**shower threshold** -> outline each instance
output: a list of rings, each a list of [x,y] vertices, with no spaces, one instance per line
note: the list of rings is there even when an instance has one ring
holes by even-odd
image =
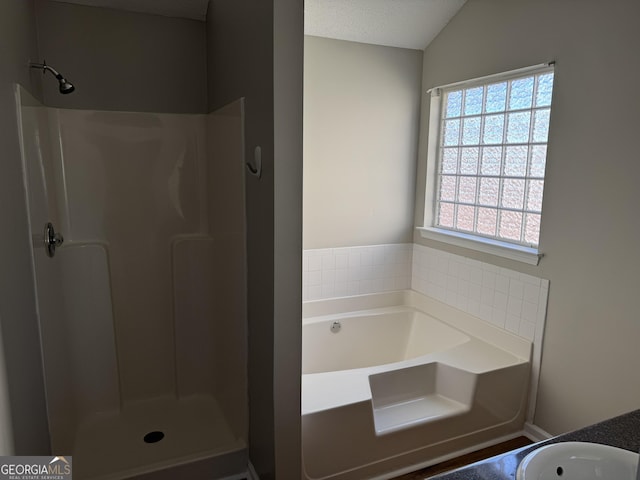
[[[242,451],[246,448],[245,442],[234,435],[214,397],[202,395],[177,399],[169,397],[164,397],[128,404],[119,412],[101,413],[90,418],[81,425],[77,433],[73,455],[74,476],[83,480],[121,480],[214,458]],[[223,471],[233,467],[226,465],[218,465]]]

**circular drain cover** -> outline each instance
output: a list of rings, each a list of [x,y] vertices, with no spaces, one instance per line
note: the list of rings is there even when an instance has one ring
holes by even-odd
[[[147,443],[154,443],[158,442],[163,439],[165,435],[162,431],[154,431],[147,433],[143,438],[144,442]]]

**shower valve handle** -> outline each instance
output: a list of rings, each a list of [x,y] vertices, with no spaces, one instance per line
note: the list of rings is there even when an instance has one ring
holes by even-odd
[[[46,252],[49,257],[53,257],[55,254],[56,247],[60,246],[64,240],[63,236],[59,233],[56,233],[54,228],[51,222],[46,224],[44,234],[44,243],[46,250]]]

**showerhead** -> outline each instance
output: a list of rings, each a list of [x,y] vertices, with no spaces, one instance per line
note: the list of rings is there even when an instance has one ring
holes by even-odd
[[[68,81],[63,77],[60,75],[56,76],[59,82],[59,90],[61,94],[67,94],[73,92],[75,89],[74,85]]]
[[[67,94],[73,92],[75,89],[74,85],[65,78],[58,72],[44,62],[45,63],[40,64],[36,63],[31,63],[30,66],[32,68],[38,68],[43,70],[43,75],[45,71],[49,71],[55,76],[59,83],[59,90],[61,94]]]

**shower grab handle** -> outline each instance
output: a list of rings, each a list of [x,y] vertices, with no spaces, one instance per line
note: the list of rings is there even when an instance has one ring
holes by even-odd
[[[54,228],[51,222],[48,222],[45,227],[44,234],[44,243],[47,255],[50,257],[54,257],[56,248],[60,246],[64,242],[64,238],[60,233],[56,233]]]

